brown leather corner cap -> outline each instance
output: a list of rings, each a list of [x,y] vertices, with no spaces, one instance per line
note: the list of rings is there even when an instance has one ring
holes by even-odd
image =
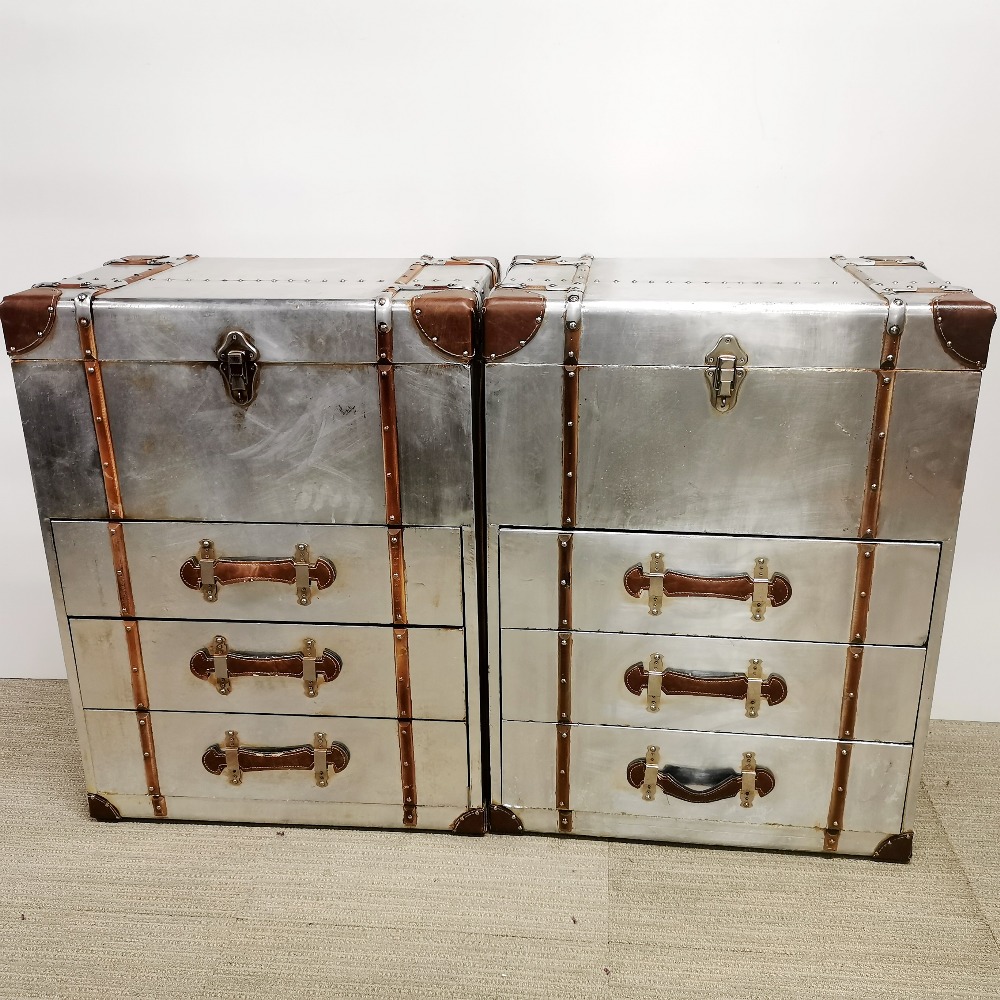
[[[935,329],[944,348],[949,355],[970,367],[980,369],[985,367],[988,355],[990,339],[997,315],[995,306],[971,294],[959,292],[942,294],[931,301]]]
[[[410,302],[411,313],[418,329],[425,340],[436,349],[453,358],[463,361],[470,361],[474,353],[474,335],[476,315],[479,299],[475,292],[459,289],[443,289],[428,292],[414,297]]]
[[[486,299],[484,310],[484,354],[487,361],[497,360],[512,355],[527,345],[535,335],[540,327],[545,312],[546,300],[540,293],[524,289],[502,288],[493,291]]]
[[[4,297],[0,303],[0,317],[8,353],[12,356],[26,353],[39,346],[52,331],[56,317],[56,306],[63,291],[56,287],[36,287]]]

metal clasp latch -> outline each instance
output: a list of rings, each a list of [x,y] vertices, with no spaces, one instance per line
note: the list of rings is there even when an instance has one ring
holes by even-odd
[[[735,406],[739,389],[746,374],[745,366],[748,362],[748,357],[735,336],[726,336],[721,338],[714,350],[704,358],[709,368],[704,372],[709,385],[712,405],[718,412],[727,412]]]
[[[326,734],[318,732],[314,734],[313,749],[314,764],[313,769],[316,786],[325,787],[329,784],[329,769],[327,755],[328,742]]]
[[[742,754],[741,771],[742,785],[740,795],[740,807],[751,808],[756,794],[756,758],[754,752],[746,752]]]
[[[218,598],[218,585],[215,574],[215,567],[216,553],[214,543],[211,539],[204,539],[200,542],[198,560],[200,575],[202,597],[209,602],[215,602]]]
[[[647,671],[647,711],[654,713],[659,711],[662,688],[662,681],[664,674],[662,654],[654,653],[650,659]]]
[[[642,798],[646,801],[653,801],[658,787],[659,765],[659,747],[650,745],[647,748],[642,789]]]
[[[239,764],[239,739],[237,731],[226,731],[225,749],[226,771],[230,784],[239,785],[242,781],[242,773]]]
[[[310,577],[310,547],[304,543],[300,543],[295,546],[295,551],[293,556],[295,575],[296,598],[299,605],[310,605],[312,598],[312,593]]]
[[[762,621],[766,612],[769,596],[769,565],[767,557],[756,557],[753,572],[753,585],[751,603],[751,616],[753,621]]]
[[[216,353],[227,391],[231,399],[240,406],[248,406],[255,398],[259,383],[260,371],[258,362],[260,355],[250,336],[239,330],[230,330],[224,336],[223,341]]]
[[[318,680],[316,666],[316,641],[307,637],[304,641],[302,674],[307,697],[314,698],[318,693]]]
[[[224,636],[218,635],[214,637],[212,649],[213,663],[213,674],[215,685],[220,695],[229,695],[231,691],[231,683],[228,672],[228,659],[229,649],[227,640]]]
[[[745,713],[748,718],[758,718],[762,694],[762,659],[752,659],[748,665],[747,674],[747,688]]]
[[[657,616],[661,614],[663,605],[665,565],[663,553],[655,552],[650,555],[650,567],[647,575],[649,579],[648,598],[650,615]]]

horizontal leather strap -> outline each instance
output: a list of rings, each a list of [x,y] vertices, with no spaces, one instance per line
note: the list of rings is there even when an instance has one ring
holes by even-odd
[[[238,652],[229,652],[226,656],[228,674],[233,677],[248,676],[273,676],[295,678],[303,678],[304,654],[300,652],[285,654]],[[322,656],[316,658],[316,674],[328,682],[338,678],[343,666],[341,658],[332,650],[324,649]],[[198,678],[207,680],[214,676],[215,671],[213,654],[205,647],[195,653],[190,662],[191,672]]]
[[[735,700],[745,700],[749,681],[746,675],[737,673],[711,675],[693,673],[670,669],[663,672],[661,692],[666,695],[687,695],[728,698]],[[780,675],[771,674],[761,683],[761,693],[770,706],[777,705],[787,697],[787,684]],[[642,662],[631,665],[625,672],[624,681],[627,688],[635,696],[641,696],[648,686],[648,670]]]
[[[238,748],[238,763],[240,771],[312,770],[315,764],[314,747],[307,745],[272,748],[242,746]],[[226,751],[219,743],[206,748],[202,758],[203,765],[210,774],[221,775],[226,769]],[[326,750],[328,767],[336,773],[343,771],[349,763],[350,753],[345,745],[334,741]]]
[[[753,592],[753,578],[748,574],[733,576],[707,577],[680,573],[668,570],[664,575],[664,595],[670,597],[715,597],[745,601],[751,599]],[[650,578],[641,564],[636,564],[626,571],[623,582],[627,593],[634,598],[641,598],[643,591],[649,590]],[[774,573],[768,582],[768,598],[772,607],[778,607],[788,602],[792,594],[791,582],[782,574]]]
[[[668,765],[658,770],[657,786],[665,794],[691,803],[710,803],[737,797],[742,789],[742,777],[740,773],[730,769],[699,769]],[[767,768],[757,767],[755,773],[755,785],[757,793],[762,796],[769,794],[775,787],[775,775]],[[634,788],[641,788],[644,782],[646,761],[640,757],[628,763],[627,779]],[[706,787],[691,787],[702,784]]]
[[[225,558],[214,560],[215,580],[219,586],[241,583],[260,582],[276,582],[292,585],[296,583],[295,562],[290,558],[280,558],[261,560]],[[309,579],[321,590],[329,588],[337,577],[335,567],[328,559],[320,558],[309,565]],[[201,575],[200,564],[197,558],[191,557],[180,568],[180,578],[187,587],[197,590],[201,588]]]

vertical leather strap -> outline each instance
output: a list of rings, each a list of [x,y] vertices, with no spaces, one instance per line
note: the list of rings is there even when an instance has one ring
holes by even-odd
[[[403,530],[399,528],[389,528],[388,538],[393,624],[398,729],[404,826],[415,826],[417,822],[417,800],[412,723],[412,700],[406,605],[406,578]]]
[[[401,497],[399,478],[399,458],[394,367],[390,364],[378,364],[377,369],[385,480],[385,503],[387,524],[395,526],[402,524]]]
[[[572,682],[571,673],[572,669],[573,635],[568,632],[558,632],[557,661],[557,719],[559,723],[568,724],[572,718]]]
[[[573,818],[570,806],[570,790],[571,726],[559,724],[556,728],[556,778],[555,783],[556,800],[558,815],[558,831],[562,833],[571,833],[573,826]]]
[[[851,627],[851,644],[847,648],[840,720],[839,738],[843,741],[854,739],[865,643],[866,639],[877,546],[871,542],[860,542],[858,546],[854,599]],[[837,851],[842,828],[850,766],[852,743],[838,743],[833,784],[824,841],[824,851]]]
[[[573,626],[572,605],[572,569],[574,536],[570,533],[563,533],[558,535],[558,610],[559,628],[565,630],[571,630]]]
[[[108,527],[113,567],[115,571],[122,619],[130,668],[130,678],[139,733],[147,790],[155,817],[162,818],[167,815],[166,801],[160,790],[153,735],[153,730],[138,622],[134,619],[135,609],[122,524],[110,523]]]
[[[877,379],[874,410],[859,531],[859,536],[863,538],[877,538],[885,461],[896,372],[898,366],[901,331],[898,327],[896,333],[889,332],[893,328],[887,320],[887,326],[883,336],[880,370],[876,374]]]
[[[578,262],[574,277],[567,292],[564,319],[564,352],[562,402],[563,427],[562,444],[561,526],[565,528],[575,526],[577,519],[578,472],[580,377],[581,371],[579,364],[582,327],[582,305],[592,257],[584,257]]]

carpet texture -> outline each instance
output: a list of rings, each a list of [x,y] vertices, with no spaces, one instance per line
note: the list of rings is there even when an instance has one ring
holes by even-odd
[[[292,828],[137,823],[97,824],[88,819],[65,681],[4,681],[0,691],[0,998],[163,998],[441,998],[708,998],[712,1000],[1000,998],[1000,799],[995,792],[1000,724],[934,723],[916,818],[915,860],[907,867],[844,858],[524,836],[471,839],[444,835]]]

